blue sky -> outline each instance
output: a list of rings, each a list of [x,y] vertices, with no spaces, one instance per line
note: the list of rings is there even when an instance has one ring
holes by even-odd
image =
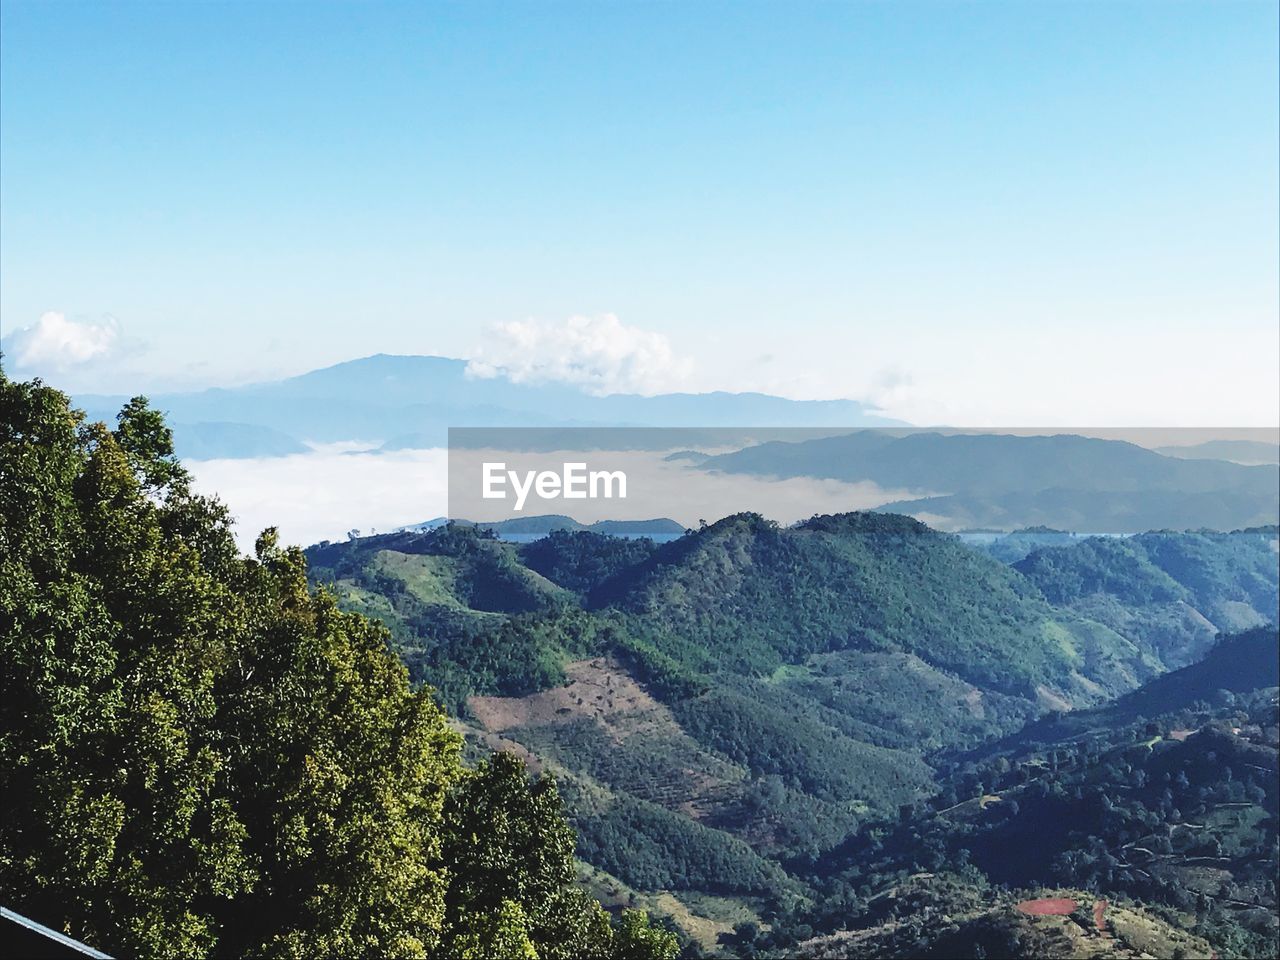
[[[790,396],[861,397],[915,422],[1027,423],[1274,424],[1279,383],[1277,8],[1274,3],[269,4],[5,3],[0,41],[0,313],[11,366],[25,327],[43,337],[25,365],[73,389],[131,391],[268,378],[375,352],[437,353],[562,370],[565,350],[593,357],[644,352],[626,389],[764,389]],[[586,338],[563,331],[571,317],[586,318]]]

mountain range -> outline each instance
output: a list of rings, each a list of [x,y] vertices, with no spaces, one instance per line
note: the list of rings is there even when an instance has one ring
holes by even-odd
[[[468,361],[434,356],[401,356],[380,354],[338,364],[279,381],[193,392],[158,394],[150,398],[171,422],[181,456],[234,458],[281,455],[297,452],[301,444],[359,440],[388,450],[444,446],[449,426],[688,426],[846,427],[898,425],[854,400],[798,401],[757,393],[684,393],[647,396],[628,394],[594,396],[566,385],[517,383],[502,377],[478,377],[468,373]],[[75,399],[91,416],[111,420],[127,398],[86,394]]]
[[[509,435],[508,442],[517,445],[534,436],[558,449],[609,449],[620,440],[612,427],[650,427],[624,437],[629,452],[690,447],[667,458],[685,464],[694,483],[698,471],[766,478],[812,478],[871,484],[899,492],[877,509],[913,516],[944,530],[1011,529],[1043,525],[1070,531],[1124,533],[1163,528],[1230,530],[1280,521],[1280,474],[1271,442],[1235,439],[1149,449],[1129,442],[1059,433],[1037,436],[908,428],[852,400],[798,401],[755,393],[725,393],[591,396],[571,386],[472,375],[467,361],[440,357],[375,355],[278,381],[233,388],[157,395],[151,399],[173,425],[177,454],[188,460],[262,458],[304,454],[320,444],[355,444],[374,453],[445,446],[450,427],[539,427],[552,432]],[[78,397],[89,416],[111,420],[125,398],[109,396]],[[489,447],[493,437],[481,434],[478,444]]]
[[[801,906],[777,917],[768,933],[751,927],[733,939],[741,955],[823,957],[1262,957],[1276,954],[1277,813],[1280,790],[1277,633],[1271,626],[1222,639],[1202,661],[1153,680],[1141,689],[1106,706],[1043,719],[996,745],[938,762],[943,789],[927,804],[903,813],[896,824],[861,831],[815,865],[823,894],[818,907]]]
[[[1165,446],[1153,448],[1158,452],[1168,456],[1190,459],[1221,459],[1248,465],[1280,463],[1280,443],[1246,440],[1219,440],[1185,445]]]
[[[604,901],[665,914],[697,950],[742,956],[859,955],[858,936],[884,937],[947,914],[972,918],[964,933],[989,944],[991,923],[1029,937],[1044,932],[984,879],[1024,887],[1029,898],[1055,885],[1141,894],[1161,906],[1119,905],[1112,919],[1196,951],[1212,936],[1255,936],[1228,916],[1193,923],[1161,913],[1174,897],[1119,876],[1097,879],[1090,829],[1118,861],[1133,833],[1066,818],[1054,832],[1052,803],[1031,792],[984,819],[987,805],[1027,788],[1044,755],[1058,751],[1050,790],[1113,798],[1131,788],[1120,772],[1088,765],[1085,750],[1126,752],[1156,714],[1162,754],[1152,776],[1203,762],[1206,740],[1179,740],[1242,704],[1266,726],[1267,688],[1274,685],[1277,535],[1274,527],[1238,533],[1152,533],[1130,538],[1049,538],[1008,566],[983,550],[905,517],[874,512],[816,517],[788,529],[751,514],[733,516],[663,544],[566,529],[517,545],[479,528],[455,524],[313,547],[306,551],[313,580],[332,589],[342,605],[382,618],[410,674],[449,705],[474,752],[508,749],[557,778],[577,830],[584,882]],[[1243,851],[1231,874],[1256,902],[1274,904],[1274,892],[1259,880],[1269,837],[1224,818],[1214,834]],[[997,854],[1005,815],[1021,805],[1027,819],[1013,826],[1053,838],[1001,873]],[[1169,883],[1184,883],[1199,854],[1178,842]],[[1249,825],[1274,814],[1274,796],[1266,792],[1242,815]],[[878,912],[885,887],[901,890],[894,921]],[[883,954],[913,956],[916,939],[891,939]],[[1083,850],[1075,873],[1059,871],[1056,858]],[[908,897],[916,874],[935,876],[936,885]],[[1255,630],[1238,646],[1219,646],[1222,635]],[[1227,792],[1192,803],[1235,803]],[[1069,727],[1040,719],[1067,712]],[[1243,761],[1273,770],[1266,756]],[[1141,798],[1159,811],[1160,792]]]
[[[927,495],[881,505],[882,511],[912,515],[946,529],[984,528],[1009,529],[1038,525],[1073,531],[1127,533],[1153,529],[1206,527],[1223,530],[1275,523],[1280,516],[1280,471],[1274,465],[1246,465],[1225,460],[1171,457],[1129,442],[1065,434],[1029,436],[921,431],[866,430],[793,442],[775,440],[698,461],[702,470],[776,478],[808,477],[849,482],[871,481],[885,488],[919,490]]]

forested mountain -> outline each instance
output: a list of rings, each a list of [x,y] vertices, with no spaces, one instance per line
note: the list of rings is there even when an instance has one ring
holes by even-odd
[[[412,672],[464,718],[463,728],[474,748],[511,747],[559,775],[594,891],[609,901],[645,905],[669,915],[706,950],[750,951],[734,924],[761,931],[766,917],[795,944],[815,904],[827,902],[823,877],[855,838],[928,809],[938,796],[968,797],[976,782],[957,772],[963,752],[1008,737],[1046,711],[1101,705],[1206,654],[1219,632],[1274,619],[1276,532],[1157,534],[1127,539],[1065,538],[1070,545],[1038,546],[1013,566],[905,517],[869,513],[817,518],[787,529],[754,515],[734,516],[663,545],[567,530],[518,546],[459,525],[310,548],[312,576],[332,584],[342,603],[381,615],[390,623]]]
[[[1213,642],[1217,631],[1239,631],[1274,620],[1280,600],[1277,590],[1275,527],[1224,533],[1205,531],[1180,533],[1154,532],[1127,538],[1090,538],[1072,545],[1040,548],[1016,563],[1014,568],[1036,584],[1050,601],[1107,626],[1152,648],[1170,668],[1198,661]]]
[[[529,779],[520,760],[504,753],[463,765],[460,738],[427,693],[412,690],[385,628],[308,587],[305,557],[264,531],[252,560],[238,554],[223,506],[193,494],[162,419],[139,398],[123,408],[113,428],[85,421],[61,393],[39,384],[12,382],[0,372],[0,903],[118,957],[672,957],[676,939],[633,912],[614,920],[575,882],[574,833],[564,819],[554,779]]]
[[[1280,731],[1277,727],[1277,633],[1270,627],[1223,640],[1204,661],[1167,675],[1112,705],[1038,723],[994,749],[955,755],[938,764],[942,789],[928,804],[903,813],[898,824],[865,829],[814,863],[810,881],[822,891],[816,909],[803,905],[778,918],[768,935],[753,931],[751,950],[762,952],[803,939],[806,956],[974,956],[979,944],[988,956],[1132,956],[1274,956],[1277,948],[1276,879],[1280,855],[1277,824]]]
[[[1071,648],[1077,642],[1099,647],[1098,655],[1142,661],[1120,638],[1081,634],[1072,618],[1057,618],[1034,589],[1014,572],[909,518],[868,513],[817,517],[788,530],[754,515],[734,516],[657,550],[643,565],[596,588],[587,599],[591,608],[611,607],[642,621],[663,651],[701,669],[724,669],[759,677],[812,655],[851,650],[909,652],[964,679],[1004,693],[1033,697],[1041,690],[1087,698],[1075,668],[1091,669]],[[1102,674],[1089,680],[1106,683]]]
[[[1280,687],[1280,658],[1277,654],[1275,627],[1264,627],[1219,639],[1202,660],[1155,678],[1136,690],[1097,708],[1069,713],[1054,713],[1029,724],[1010,737],[987,744],[966,756],[990,756],[1028,748],[1040,748],[1089,735],[1098,728],[1119,729],[1152,718],[1194,710],[1207,716],[1234,704],[1237,694],[1247,699],[1256,691]]]

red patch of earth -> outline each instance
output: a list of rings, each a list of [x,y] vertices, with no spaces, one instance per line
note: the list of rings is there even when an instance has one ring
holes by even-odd
[[[1093,908],[1093,914],[1094,924],[1099,933],[1106,934],[1106,928],[1105,911],[1108,905],[1108,901],[1104,899],[1095,901]]]
[[[1038,916],[1067,916],[1077,909],[1077,903],[1074,899],[1062,898],[1041,898],[1019,902],[1015,908],[1027,915]]]

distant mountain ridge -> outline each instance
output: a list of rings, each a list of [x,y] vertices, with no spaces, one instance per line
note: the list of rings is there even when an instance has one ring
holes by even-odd
[[[1280,444],[1259,441],[1243,440],[1214,440],[1201,443],[1181,446],[1165,446],[1152,448],[1163,455],[1185,459],[1219,459],[1249,465],[1280,463]]]
[[[1164,528],[1189,529],[1204,527],[1225,530],[1275,523],[1280,513],[1280,470],[1271,465],[1244,465],[1223,460],[1174,458],[1128,442],[1067,434],[1027,435],[862,430],[845,435],[791,442],[773,441],[701,460],[700,469],[775,478],[809,477],[850,482],[871,481],[885,488],[922,491],[922,497],[885,504],[877,510],[914,516],[942,529],[982,528],[1007,529],[1037,525],[1091,533],[1125,533]]]
[[[221,425],[217,455],[229,457],[263,456],[262,430],[274,431],[276,444],[357,440],[396,449],[444,446],[448,426],[705,426],[889,426],[901,423],[881,416],[854,400],[799,401],[758,393],[682,393],[647,396],[628,394],[593,396],[567,385],[516,383],[501,377],[483,378],[468,373],[468,361],[444,357],[380,354],[341,363],[282,380],[236,387],[154,395],[151,402],[174,422],[178,443],[196,452],[202,448],[186,435],[214,423]],[[127,397],[84,394],[75,400],[92,416],[111,420]],[[244,425],[243,443],[236,443],[236,425]]]
[[[587,531],[599,534],[617,536],[679,536],[685,532],[685,526],[668,518],[656,518],[644,520],[602,520],[586,525],[564,515],[539,515],[492,522],[475,522],[459,518],[452,522],[494,532],[499,536],[544,536],[557,531],[582,532]],[[400,531],[430,531],[450,523],[449,518],[441,517],[403,527]]]

